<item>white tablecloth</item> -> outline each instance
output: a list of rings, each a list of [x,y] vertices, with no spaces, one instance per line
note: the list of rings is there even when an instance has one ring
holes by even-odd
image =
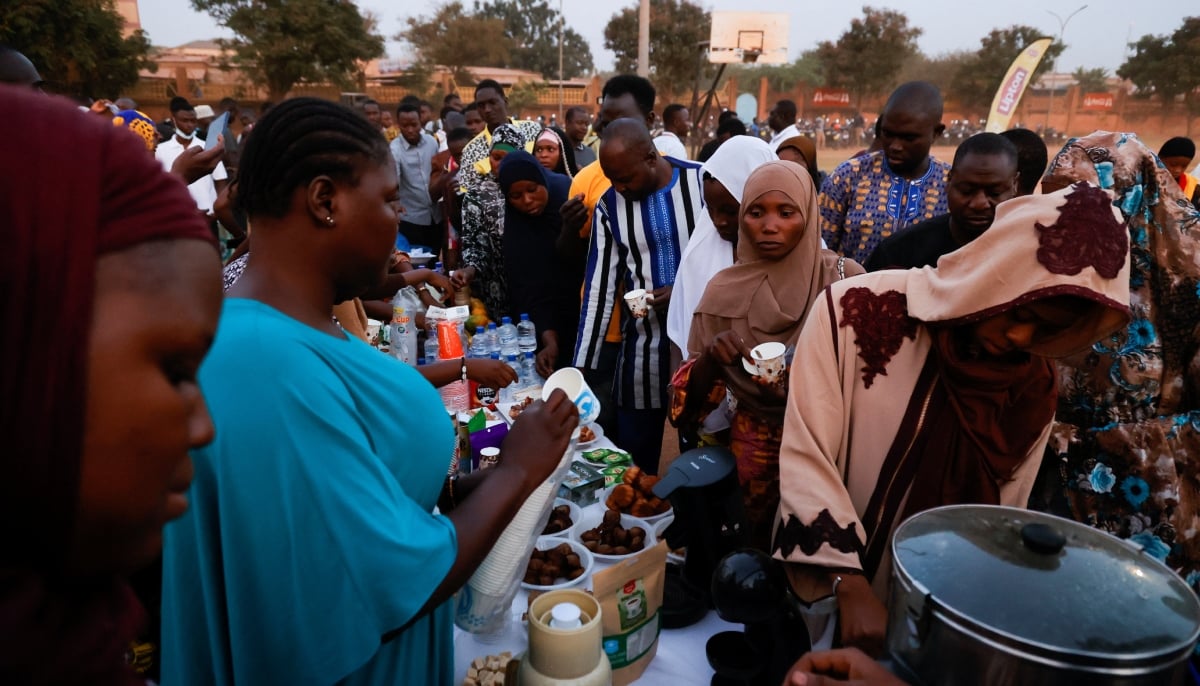
[[[705,644],[709,637],[722,631],[743,630],[743,626],[722,621],[713,610],[698,623],[681,629],[665,629],[661,631],[656,655],[640,679],[633,683],[651,686],[661,684],[707,684],[714,672],[709,666],[705,653]],[[493,643],[483,643],[473,634],[455,628],[455,671],[458,684],[464,679],[469,665],[474,658],[509,651],[516,657],[524,652],[527,646],[527,630],[520,618],[527,606],[529,592],[518,590],[512,606],[513,621],[506,636]],[[586,449],[617,447],[606,437],[601,437]],[[606,568],[611,564],[596,560],[593,572]],[[591,591],[591,576],[577,586]],[[585,507],[585,511],[604,509],[602,502]]]

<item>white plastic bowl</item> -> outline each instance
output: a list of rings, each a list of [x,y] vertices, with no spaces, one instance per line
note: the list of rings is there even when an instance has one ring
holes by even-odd
[[[582,534],[597,527],[602,523],[605,510],[597,509],[585,512],[581,519],[572,530],[571,539],[583,546]],[[653,525],[643,519],[637,518],[630,515],[622,514],[620,523],[623,528],[628,529],[635,527],[641,527],[645,532],[644,545],[643,550],[653,547],[657,542]],[[591,553],[598,560],[609,562],[624,560],[643,551],[636,551],[625,555],[609,555],[597,553]]]
[[[542,536],[560,538],[569,538],[570,534],[578,525],[582,517],[582,509],[575,503],[562,498],[556,498],[552,505],[552,509],[565,504],[570,510],[570,517],[573,525],[562,531],[551,534],[542,534]]]
[[[595,562],[593,554],[581,543],[577,541],[554,536],[540,536],[534,546],[536,550],[550,550],[564,543],[569,544],[574,552],[579,555],[580,561],[583,566],[583,574],[573,580],[565,580],[560,583],[551,585],[538,585],[521,582],[521,587],[527,590],[544,591],[563,589],[579,585],[589,577],[593,569]]]
[[[594,423],[587,425],[592,431],[595,437],[589,441],[578,441],[576,448],[580,451],[593,449],[596,443],[602,439],[605,435],[602,427],[597,423]]]

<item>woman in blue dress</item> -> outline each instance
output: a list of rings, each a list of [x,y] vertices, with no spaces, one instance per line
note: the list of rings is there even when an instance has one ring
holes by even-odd
[[[163,684],[368,683],[446,684],[453,680],[451,596],[468,579],[530,492],[552,472],[578,420],[573,405],[560,393],[526,410],[504,443],[500,467],[456,480],[446,478],[455,440],[451,422],[434,388],[413,369],[348,336],[329,318],[332,305],[360,294],[384,277],[399,218],[397,173],[383,136],[365,120],[336,104],[298,97],[277,105],[259,122],[241,158],[238,199],[255,229],[254,258],[228,295],[213,348],[199,375],[217,431],[213,444],[192,453],[196,469],[189,512],[166,531],[163,592]]]

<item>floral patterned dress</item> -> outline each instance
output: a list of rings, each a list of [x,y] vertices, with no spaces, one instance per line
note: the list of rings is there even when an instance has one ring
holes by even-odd
[[[461,264],[475,267],[476,275],[471,285],[472,293],[483,301],[492,320],[498,321],[504,316],[510,316],[508,289],[503,260],[504,206],[504,197],[496,180],[490,176],[480,180],[475,192],[465,196],[462,207]]]
[[[1060,363],[1060,394],[1056,422],[1030,506],[1075,519],[1130,540],[1177,571],[1196,591],[1200,592],[1200,213],[1186,200],[1158,158],[1132,134],[1099,132],[1070,141],[1052,162],[1047,179],[1055,181],[1090,180],[1111,191],[1127,222],[1131,240],[1131,309],[1134,316],[1126,329],[1094,344],[1090,351]]]

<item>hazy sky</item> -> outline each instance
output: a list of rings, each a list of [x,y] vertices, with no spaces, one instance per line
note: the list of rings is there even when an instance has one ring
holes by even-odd
[[[1084,3],[1073,0],[991,0],[985,3],[966,0],[871,0],[867,5],[903,10],[912,25],[925,29],[918,42],[922,51],[932,56],[956,50],[978,48],[980,39],[992,28],[1020,24],[1032,25],[1056,36],[1060,25],[1050,12],[1065,18]],[[1113,0],[1097,0],[1069,21],[1064,38],[1067,48],[1058,65],[1059,71],[1072,71],[1077,67],[1103,67],[1113,72],[1126,57],[1126,44],[1145,34],[1168,34],[1181,25],[1183,16],[1200,13],[1196,0],[1142,0],[1134,6]],[[760,0],[752,4],[755,11],[788,13],[791,17],[789,49],[792,59],[822,40],[835,40],[854,17],[861,15],[861,4],[841,3],[836,0]],[[193,11],[189,0],[140,0],[141,22],[155,45],[174,46],[189,41],[226,35],[208,15]],[[635,1],[560,0],[567,23],[590,42],[597,69],[612,69],[613,55],[603,47],[603,29],[612,15],[622,7],[637,5]],[[414,14],[430,15],[439,3],[434,0],[358,0],[358,5],[379,15],[381,32],[390,38],[403,28],[403,19]],[[700,4],[713,10],[748,10],[745,0],[701,0]],[[388,56],[398,57],[405,53],[401,43],[388,41]]]

